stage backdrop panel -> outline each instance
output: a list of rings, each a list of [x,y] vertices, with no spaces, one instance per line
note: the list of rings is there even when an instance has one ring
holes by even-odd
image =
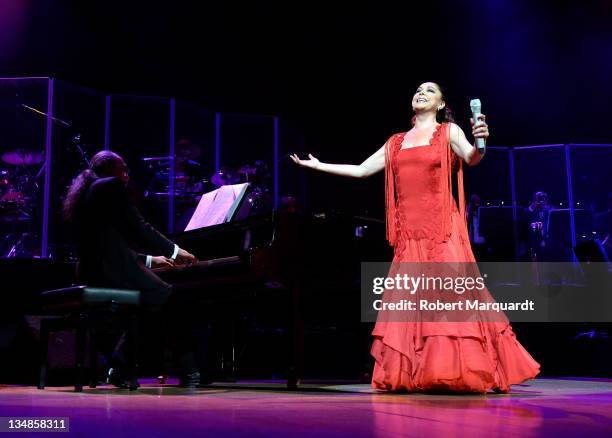
[[[53,127],[47,114],[52,108],[53,81],[48,78],[0,78],[0,257],[47,257],[48,253],[47,241],[49,225],[45,207],[50,201],[50,181],[53,176],[48,167],[44,166],[46,156],[52,157],[52,135]]]
[[[296,166],[290,158],[289,154],[296,153],[302,157],[306,152],[303,136],[300,129],[293,124],[285,120],[278,120],[279,134],[279,140],[277,164],[278,170],[278,184],[276,198],[276,205],[280,208],[296,208],[301,211],[305,211],[307,195],[306,190],[305,178],[306,172]]]
[[[595,237],[603,240],[607,234],[605,230],[606,216],[609,225],[609,213],[605,212],[612,208],[612,145],[574,144],[570,146],[570,159],[574,205],[576,210],[575,219],[576,240],[580,242]]]
[[[570,202],[571,196],[568,183],[568,153],[565,145],[544,145],[540,146],[534,146],[514,147],[515,186],[517,203],[527,209],[531,203],[535,192],[542,191],[547,194],[552,208],[546,226],[547,242],[546,257],[550,261],[569,261],[573,259],[571,240],[573,226],[571,221]],[[521,222],[519,226],[526,227],[525,217],[518,217]]]
[[[110,95],[110,132],[108,145],[110,149],[122,155],[130,169],[132,191],[138,205],[147,219],[156,227],[164,231],[168,231],[168,197],[159,196],[155,193],[161,193],[167,190],[169,173],[168,169],[171,145],[171,100],[167,98],[120,95]],[[143,160],[153,157],[162,159],[154,162]]]
[[[72,240],[69,230],[62,217],[62,204],[68,188],[75,176],[88,167],[88,162],[97,151],[104,149],[106,102],[106,95],[96,90],[80,86],[61,80],[54,80],[53,113],[56,120],[53,124],[52,147],[53,152],[49,218],[50,229],[49,234],[49,248],[50,256],[59,259],[75,259],[76,255],[70,244]]]
[[[464,187],[466,199],[466,209],[472,195],[477,195],[480,199],[481,204],[478,210],[478,224],[481,243],[472,246],[478,260],[489,260],[510,261],[518,257],[518,231],[515,226],[516,210],[522,207],[513,205],[512,178],[512,152],[510,148],[504,147],[488,147],[486,155],[478,165],[473,167],[464,165]]]
[[[185,101],[177,100],[175,106],[174,141],[175,151],[180,150],[186,151],[191,150],[188,154],[189,158],[187,165],[188,180],[186,184],[181,178],[181,165],[175,162],[175,185],[174,190],[170,195],[174,193],[173,200],[169,205],[172,210],[168,215],[172,222],[169,227],[174,233],[183,231],[197,205],[201,195],[216,188],[212,183],[211,179],[216,169],[217,150],[216,150],[218,114],[200,106]]]

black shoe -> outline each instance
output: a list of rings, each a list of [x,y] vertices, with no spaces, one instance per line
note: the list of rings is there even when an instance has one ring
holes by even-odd
[[[204,375],[201,374],[199,386],[200,387],[211,385],[211,384],[215,381],[206,375],[207,374]]]
[[[195,371],[190,373],[184,374],[179,377],[179,386],[186,388],[197,388],[200,384],[200,379],[201,377],[199,371]]]
[[[106,382],[113,385],[118,388],[123,389],[127,389],[131,391],[138,389],[140,385],[137,378],[127,378],[121,375],[120,371],[115,368],[110,368],[108,373]]]

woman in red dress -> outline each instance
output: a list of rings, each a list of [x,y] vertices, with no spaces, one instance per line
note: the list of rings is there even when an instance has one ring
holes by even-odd
[[[439,84],[427,81],[418,87],[412,101],[414,116],[412,129],[407,132],[393,135],[382,147],[360,165],[332,164],[321,162],[311,155],[305,161],[293,154],[292,160],[301,166],[337,175],[364,178],[384,169],[386,177],[387,237],[394,250],[394,263],[409,262],[475,262],[465,223],[462,164],[475,165],[483,158],[475,147],[469,143],[462,129],[452,121]],[[394,391],[422,391],[441,390],[466,392],[509,391],[510,386],[537,376],[540,366],[518,342],[507,320],[493,322],[485,321],[430,323],[417,321],[405,322],[386,322],[379,316],[373,332],[374,340],[371,351],[376,361],[372,381],[373,388]],[[473,138],[487,139],[490,134],[482,114],[477,121],[471,120]],[[456,170],[458,183],[459,209],[452,195],[452,170]]]

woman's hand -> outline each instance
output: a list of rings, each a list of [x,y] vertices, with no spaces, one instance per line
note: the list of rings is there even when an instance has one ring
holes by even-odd
[[[314,169],[317,170],[320,164],[320,161],[311,154],[308,155],[309,159],[307,160],[303,160],[299,158],[296,154],[294,154],[290,155],[290,157],[294,162],[295,163],[303,167]]]
[[[170,269],[174,267],[175,266],[175,262],[169,258],[168,258],[164,256],[153,256],[151,259],[151,268],[154,269]]]
[[[489,136],[488,126],[485,121],[487,117],[483,114],[480,114],[476,123],[472,117],[470,120],[472,127],[472,134],[475,139],[479,138],[483,138],[486,142]]]

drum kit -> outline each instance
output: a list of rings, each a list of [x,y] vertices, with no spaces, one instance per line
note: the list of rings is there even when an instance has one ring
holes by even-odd
[[[36,181],[36,174],[32,172],[32,167],[41,164],[44,159],[42,153],[32,150],[18,149],[5,152],[0,157],[1,161],[10,168],[0,168],[0,222],[11,222],[25,220],[29,220],[33,209],[35,196],[38,189],[38,185]]]
[[[251,183],[251,191],[250,202],[259,208],[263,208],[268,195],[267,181],[269,174],[267,165],[262,161],[257,161],[252,165],[245,165],[237,169],[229,167],[222,167],[216,172],[209,176],[204,173],[202,164],[194,159],[199,157],[199,148],[182,148],[176,155],[173,161],[171,156],[147,157],[142,158],[143,162],[147,163],[148,169],[151,175],[145,197],[153,201],[167,202],[172,193],[175,201],[187,205],[196,206],[203,194],[223,186],[244,183]],[[173,163],[175,167],[174,172],[174,191],[172,191],[170,180],[170,170]]]
[[[31,248],[36,246],[36,234],[31,232],[33,216],[36,203],[36,197],[39,188],[37,178],[40,171],[34,167],[44,162],[43,154],[37,151],[24,149],[8,150],[0,155],[2,166],[0,170],[0,224],[2,224],[2,237],[0,241],[0,256],[9,257],[31,256]]]

